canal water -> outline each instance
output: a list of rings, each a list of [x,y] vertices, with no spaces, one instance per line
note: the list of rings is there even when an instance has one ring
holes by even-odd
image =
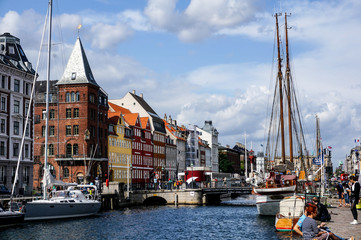
[[[274,217],[262,217],[258,216],[256,207],[253,200],[243,198],[239,198],[234,200],[225,201],[219,206],[169,206],[135,207],[99,213],[97,216],[78,219],[59,220],[38,222],[31,222],[12,227],[0,228],[0,239],[36,239],[43,240],[72,239],[83,239],[87,240],[96,239],[169,239],[173,240],[180,239],[223,239],[227,240],[240,239],[290,239],[293,237],[288,233],[276,233],[274,230]]]

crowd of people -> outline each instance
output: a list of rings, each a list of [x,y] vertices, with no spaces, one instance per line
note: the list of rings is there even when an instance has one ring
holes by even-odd
[[[295,232],[301,235],[306,240],[323,240],[328,239],[345,240],[345,239],[330,231],[330,229],[326,227],[326,222],[329,222],[331,220],[331,216],[328,211],[326,206],[321,203],[319,197],[313,197],[312,202],[306,204],[305,207],[304,214],[300,217],[298,221],[293,228]],[[341,183],[338,184],[337,189],[339,197],[339,207],[350,207],[353,219],[354,219],[350,224],[354,225],[358,223],[358,218],[356,206],[359,202],[360,196],[360,184],[356,176],[351,176],[348,183],[341,184]],[[348,239],[354,239],[354,236]]]

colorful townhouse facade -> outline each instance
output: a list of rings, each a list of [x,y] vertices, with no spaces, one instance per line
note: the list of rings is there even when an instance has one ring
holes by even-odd
[[[137,95],[134,90],[133,92],[128,92],[122,99],[109,100],[109,102],[128,109],[133,113],[139,113],[139,117],[148,117],[149,119],[150,127],[152,135],[153,145],[153,167],[152,172],[149,178],[154,180],[159,181],[165,180],[165,172],[164,172],[166,165],[166,154],[165,150],[166,132],[163,120],[157,114],[144,99],[143,94]]]

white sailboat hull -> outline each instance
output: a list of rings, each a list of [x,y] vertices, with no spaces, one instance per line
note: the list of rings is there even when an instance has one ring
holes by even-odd
[[[60,202],[48,200],[40,200],[27,203],[25,209],[25,221],[40,220],[69,218],[82,217],[94,215],[100,210],[101,206],[101,202],[94,200],[89,200],[86,202]]]

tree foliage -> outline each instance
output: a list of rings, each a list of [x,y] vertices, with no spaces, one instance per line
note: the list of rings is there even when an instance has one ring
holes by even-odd
[[[220,153],[219,156],[219,168],[221,172],[229,173],[233,173],[234,171],[234,169],[231,162],[228,159],[226,154],[224,153]]]

